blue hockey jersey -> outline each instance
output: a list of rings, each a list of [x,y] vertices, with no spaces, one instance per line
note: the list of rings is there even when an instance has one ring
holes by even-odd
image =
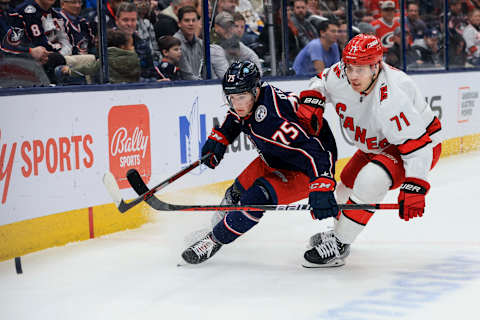
[[[334,176],[335,164],[337,157],[336,142],[327,122],[324,118],[322,128],[318,136],[312,136],[300,125],[296,113],[298,105],[298,98],[293,94],[281,90],[263,81],[260,90],[260,94],[249,116],[242,118],[231,108],[221,126],[217,129],[232,143],[241,131],[246,134],[265,162],[272,168],[301,171],[312,179],[321,175]]]

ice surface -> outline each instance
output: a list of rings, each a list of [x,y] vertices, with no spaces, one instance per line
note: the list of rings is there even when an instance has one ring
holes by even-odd
[[[201,265],[177,267],[186,235],[209,224],[210,213],[159,213],[154,222],[137,229],[22,256],[23,274],[17,276],[13,260],[0,262],[0,319],[130,319],[367,319],[480,319],[480,312],[476,304],[480,296],[480,214],[478,209],[480,169],[480,151],[442,159],[430,177],[431,187],[425,217],[407,222],[398,219],[396,212],[378,211],[366,229],[354,244],[346,266],[334,269],[306,269],[301,267],[302,256],[309,236],[327,227],[329,223],[313,221],[308,213],[267,213],[259,225],[234,243],[223,247],[212,259]],[[396,202],[397,192],[391,192],[385,202]],[[220,200],[211,198],[213,204]]]

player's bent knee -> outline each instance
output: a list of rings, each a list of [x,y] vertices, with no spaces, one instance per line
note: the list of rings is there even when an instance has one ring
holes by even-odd
[[[255,182],[250,188],[241,194],[240,199],[240,203],[243,205],[252,204],[272,204],[272,197],[268,191],[267,188],[258,183]]]
[[[216,224],[213,229],[213,234],[218,241],[224,244],[230,243],[255,226],[263,216],[263,211],[231,211],[224,217],[223,221]],[[260,184],[254,183],[250,188],[241,194],[240,199],[240,205],[245,205],[245,206],[257,204],[272,204],[272,198],[266,188]]]
[[[362,203],[367,203],[371,202],[374,203],[382,201],[389,189],[392,183],[391,178],[383,168],[373,163],[369,163],[360,170],[355,180],[351,197],[355,202]]]

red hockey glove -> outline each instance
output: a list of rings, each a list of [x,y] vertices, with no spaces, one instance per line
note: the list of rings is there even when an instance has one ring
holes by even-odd
[[[223,158],[225,152],[229,142],[223,134],[215,129],[213,129],[210,135],[202,148],[201,154],[203,158],[203,156],[209,153],[211,154],[208,158],[202,162],[213,169],[218,165]]]
[[[309,190],[310,190],[309,197],[309,203],[312,209],[311,212],[312,218],[321,220],[330,217],[335,217],[338,213],[339,209],[333,193],[335,189],[336,184],[335,180],[327,176],[321,176],[316,178],[310,183]]]
[[[297,116],[302,127],[307,130],[308,134],[317,136],[320,132],[322,124],[323,115],[325,103],[325,97],[319,92],[315,90],[305,90],[300,93],[299,100],[299,104],[297,114]]]
[[[410,219],[417,217],[422,217],[424,212],[425,204],[425,197],[430,187],[429,183],[421,179],[415,178],[408,178],[408,176],[400,188],[400,192],[398,197],[399,211],[399,217],[407,221]]]

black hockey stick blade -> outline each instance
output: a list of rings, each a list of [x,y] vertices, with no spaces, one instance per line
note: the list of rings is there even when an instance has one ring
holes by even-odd
[[[130,169],[127,173],[127,179],[129,183],[134,190],[138,195],[146,194],[149,190],[148,186],[146,185],[139,172],[135,169]],[[145,199],[145,202],[155,209],[155,207],[161,206],[162,205],[158,202],[158,198],[152,195],[151,197]]]
[[[122,213],[127,211],[143,201],[153,199],[149,202],[155,203],[157,198],[152,196],[157,192],[184,175],[200,165],[200,164],[211,155],[207,154],[201,158],[162,182],[158,184],[151,189],[148,189],[142,179],[139,173],[133,174],[131,175],[138,175],[141,181],[141,184],[135,185],[136,189],[146,191],[142,193],[138,197],[127,203],[121,196],[119,187],[112,173],[110,172],[105,173],[103,180],[104,185],[117,206],[118,210]],[[128,172],[127,174],[127,180],[128,178]]]

